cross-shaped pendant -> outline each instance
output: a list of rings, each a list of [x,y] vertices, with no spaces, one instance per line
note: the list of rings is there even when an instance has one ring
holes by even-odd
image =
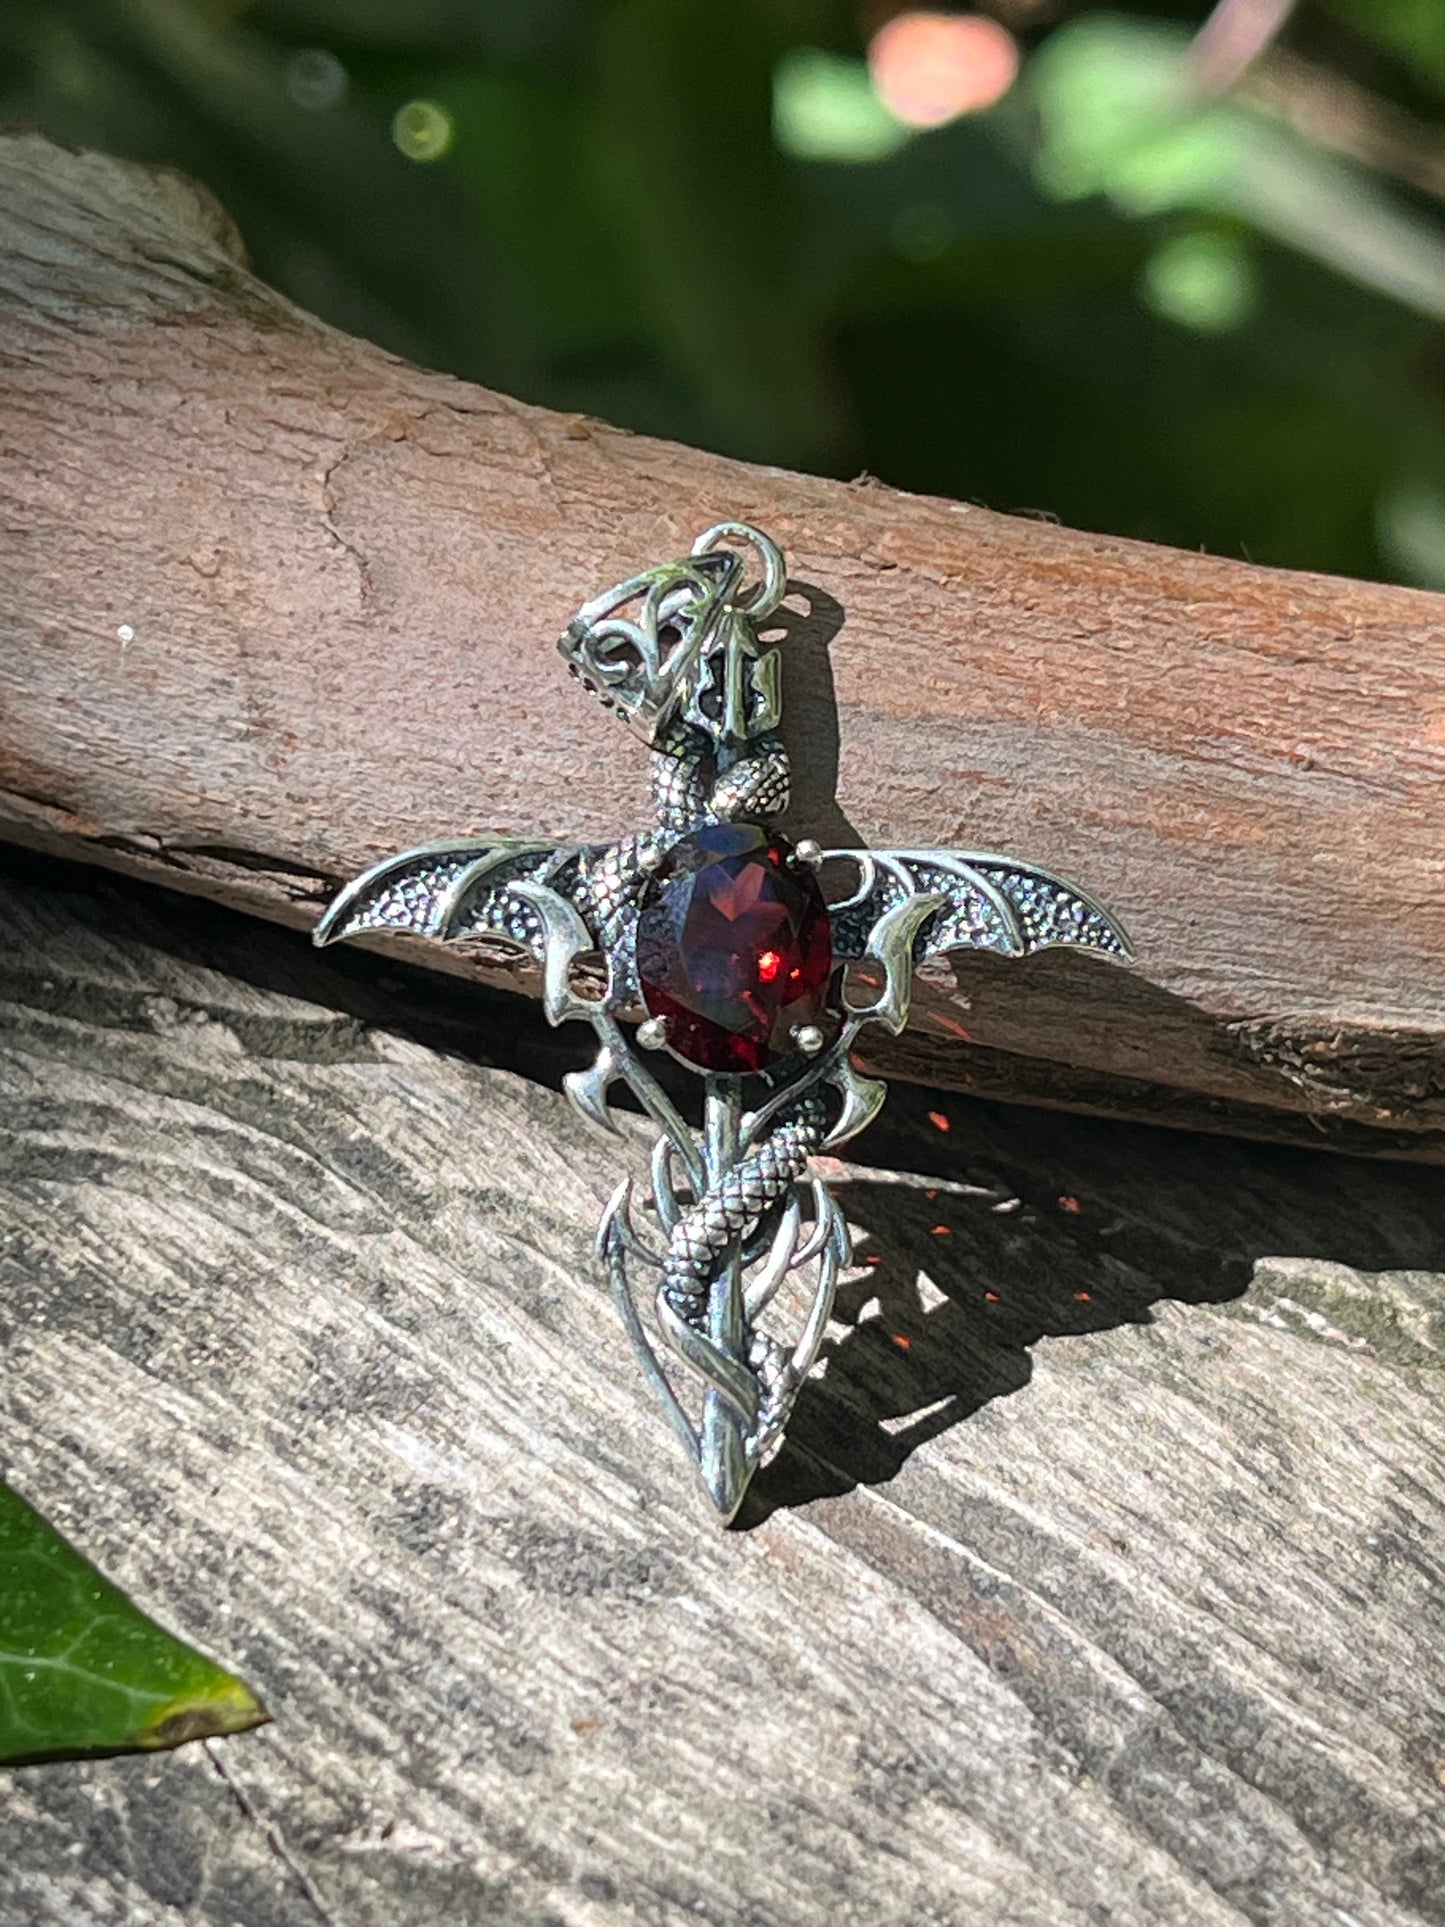
[[[782,553],[759,530],[729,521],[704,532],[687,558],[639,574],[582,607],[558,645],[573,674],[650,745],[656,827],[608,845],[448,842],[406,852],[374,867],[342,890],[314,932],[318,945],[375,931],[403,931],[448,940],[489,935],[522,947],[540,963],[548,1020],[587,1019],[601,1040],[595,1065],[564,1080],[569,1098],[589,1118],[609,1127],[608,1088],[623,1080],[657,1128],[644,1224],[632,1178],[619,1185],[600,1222],[597,1251],[640,1365],[724,1524],[732,1519],[754,1471],[776,1452],[800,1386],[816,1364],[851,1241],[841,1212],[808,1161],[853,1136],[877,1113],[886,1087],[856,1071],[849,1052],[864,1024],[904,1028],[915,964],[959,947],[1017,956],[1060,943],[1129,956],[1128,937],[1099,902],[1050,873],[1000,856],[942,850],[830,851],[784,839],[772,826],[789,803],[789,761],[780,736],[780,652],[758,640],[787,587]],[[704,1077],[704,1130],[694,1133],[644,1058],[666,1051]],[[866,1004],[847,1002],[843,966],[870,959],[882,986]],[[574,965],[592,953],[606,964],[605,990],[593,997],[574,979]],[[748,588],[739,544],[760,560],[761,579]]]

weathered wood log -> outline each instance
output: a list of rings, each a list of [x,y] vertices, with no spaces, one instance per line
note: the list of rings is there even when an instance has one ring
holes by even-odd
[[[1132,972],[1052,953],[1019,967],[971,954],[921,998],[913,1031],[878,1061],[907,1077],[1087,1108],[1433,1158],[1445,1156],[1445,873],[1441,862],[1445,719],[1445,597],[1245,565],[1076,533],[949,503],[745,466],[542,411],[403,364],[300,313],[249,275],[238,239],[204,193],[176,179],[14,135],[0,143],[1,567],[0,830],[11,838],[120,867],[294,923],[309,923],[335,883],[388,851],[450,833],[613,836],[644,817],[645,753],[562,680],[552,641],[581,599],[645,563],[670,556],[722,513],[755,519],[788,549],[799,587],[786,641],[788,728],[801,782],[794,827],[832,842],[1003,847],[1086,879],[1131,925],[1141,956]],[[486,952],[443,960],[503,983],[515,967]]]
[[[470,989],[438,998],[380,959],[315,957],[299,937],[116,883],[78,895],[0,885],[0,1326],[4,1472],[155,1614],[247,1672],[277,1716],[265,1732],[168,1757],[25,1770],[0,1783],[0,1924],[33,1927],[123,1918],[150,1927],[434,1927],[437,1922],[992,1927],[1413,1926],[1445,1918],[1441,1534],[1445,1532],[1445,1233],[1432,1171],[1311,1155],[901,1092],[841,1184],[861,1255],[784,1457],[759,1480],[750,1530],[720,1534],[694,1500],[590,1262],[594,1216],[632,1150],[582,1124],[554,1089],[479,1063],[376,1027],[382,1011],[434,1028]],[[533,1010],[472,1040],[557,1067],[560,1044]]]

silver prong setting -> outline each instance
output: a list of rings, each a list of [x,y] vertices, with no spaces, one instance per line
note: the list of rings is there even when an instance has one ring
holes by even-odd
[[[644,848],[640,853],[638,859],[638,866],[645,875],[654,876],[660,871],[665,860],[665,853],[660,846],[654,844]]]
[[[639,1024],[636,1033],[636,1040],[640,1047],[646,1050],[653,1051],[663,1048],[668,1041],[669,1027],[667,1019],[662,1017],[650,1017]]]
[[[826,1042],[825,1034],[819,1026],[810,1024],[795,1026],[791,1034],[793,1042],[801,1053],[806,1056],[816,1056],[823,1048]]]
[[[822,847],[815,839],[805,838],[799,840],[794,846],[794,853],[797,860],[811,867],[816,867],[821,864],[824,854]]]

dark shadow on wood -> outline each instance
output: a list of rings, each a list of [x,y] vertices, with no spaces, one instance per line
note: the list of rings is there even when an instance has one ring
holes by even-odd
[[[858,847],[862,839],[837,802],[841,738],[835,687],[829,651],[846,620],[843,605],[833,596],[812,584],[789,580],[787,598],[761,630],[763,638],[782,647],[786,696],[782,732],[791,759],[792,801],[784,823],[793,838],[810,837],[826,847]]]
[[[1004,1106],[898,1085],[881,1119],[854,1147],[848,1180],[834,1188],[856,1233],[855,1268],[838,1296],[840,1335],[825,1349],[823,1375],[800,1397],[782,1453],[756,1480],[741,1526],[756,1526],[774,1510],[892,1479],[917,1447],[1029,1383],[1038,1342],[1150,1322],[1158,1302],[1217,1303],[1242,1297],[1261,1258],[1320,1258],[1372,1272],[1445,1266],[1445,1205],[1437,1172],[1404,1164],[1321,1157],[1319,1153]]]

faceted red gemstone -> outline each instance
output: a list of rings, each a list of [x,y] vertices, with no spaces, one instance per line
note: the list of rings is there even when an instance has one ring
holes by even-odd
[[[705,1070],[753,1073],[796,1051],[793,1030],[803,1024],[833,1029],[825,1006],[832,969],[831,927],[827,908],[812,869],[797,860],[786,840],[752,824],[716,824],[687,835],[671,848],[643,898],[637,936],[638,971],[644,1000],[651,1015],[666,1021],[670,1048]]]

